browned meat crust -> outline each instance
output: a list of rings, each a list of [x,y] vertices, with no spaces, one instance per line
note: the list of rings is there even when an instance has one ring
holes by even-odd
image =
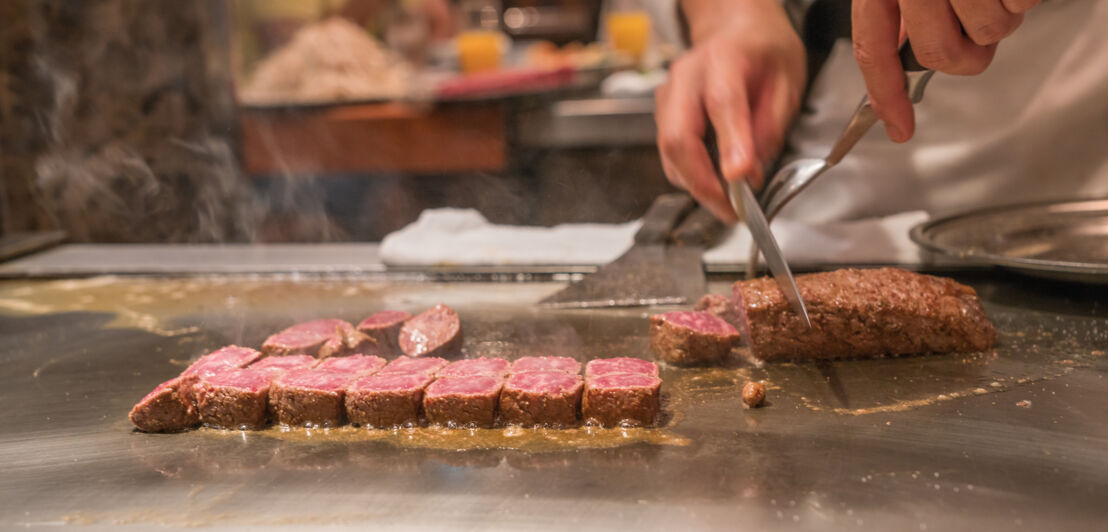
[[[989,349],[995,344],[996,332],[973,289],[949,279],[914,273],[895,268],[849,269],[797,276],[797,282],[814,328],[809,330],[792,310],[774,281],[768,277],[733,284],[733,303],[742,316],[741,330],[755,358],[763,360],[830,358],[957,352],[975,352]]]

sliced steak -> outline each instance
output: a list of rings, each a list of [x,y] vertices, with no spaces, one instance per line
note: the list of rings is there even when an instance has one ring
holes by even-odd
[[[587,379],[582,404],[582,415],[585,420],[597,423],[607,427],[620,426],[650,426],[654,424],[660,407],[660,392],[661,380],[654,376],[643,374],[610,374],[604,376]]]
[[[247,366],[247,369],[264,371],[273,373],[275,377],[290,370],[311,368],[318,364],[319,360],[314,357],[306,355],[292,355],[290,356],[266,357]]]
[[[858,270],[850,269],[796,276],[797,283],[808,310],[812,325],[810,330],[793,311],[774,281],[768,277],[733,284],[733,300],[742,317],[742,331],[755,358],[762,360],[829,358],[955,352],[975,352],[989,349],[994,345],[996,333],[973,289],[949,279],[914,273],[894,268]]]
[[[494,425],[499,397],[504,379],[481,375],[474,376],[441,378],[430,384],[424,392],[423,407],[427,420],[431,423],[449,426],[473,426],[489,428]]]
[[[141,430],[151,432],[179,431],[197,425],[200,420],[195,406],[198,393],[197,385],[203,379],[228,371],[243,367],[261,357],[260,353],[252,349],[236,346],[226,346],[203,356],[192,364],[177,377],[159,385],[132,408],[128,418]]]
[[[383,356],[395,356],[401,352],[398,341],[399,332],[404,322],[413,316],[408,312],[393,310],[385,310],[373,314],[366,318],[357,326],[357,330],[365,334],[373,340],[372,354]]]
[[[147,432],[167,432],[183,430],[195,425],[199,422],[196,411],[191,402],[186,399],[181,391],[181,377],[177,377],[162,383],[140,400],[132,409],[129,415],[130,421],[140,430]]]
[[[430,377],[434,377],[448,362],[444,359],[436,357],[423,357],[419,358],[403,357],[398,357],[386,365],[378,374],[424,374]]]
[[[722,319],[706,312],[692,311],[677,311],[650,316],[650,349],[660,359],[673,364],[687,365],[717,362],[726,356],[740,340],[739,332],[731,325]]]
[[[198,409],[200,420],[205,425],[226,429],[255,430],[263,427],[267,420],[267,401],[271,382],[279,370],[272,366],[268,369],[238,369],[222,373],[206,378],[201,382],[198,400]]]
[[[510,371],[511,374],[539,371],[558,371],[573,374],[579,374],[581,370],[581,363],[572,358],[560,356],[539,356],[537,357],[522,357],[513,362]]]
[[[586,364],[585,377],[587,379],[613,374],[642,374],[657,377],[659,373],[658,365],[652,362],[636,358],[626,357],[616,357],[618,358],[599,359],[591,360]]]
[[[415,357],[424,356],[436,356],[449,357],[459,354],[463,343],[463,339],[459,316],[454,310],[445,305],[440,304],[406,321],[402,326],[398,335],[398,342],[401,349],[405,354]]]
[[[350,323],[339,319],[320,319],[294,325],[268,337],[263,344],[262,352],[269,356],[308,355],[324,358],[356,352],[371,341],[365,334],[357,332]]]
[[[438,377],[458,377],[484,375],[502,379],[506,377],[509,372],[511,365],[506,359],[498,358],[482,358],[458,360],[447,365],[436,373]]]
[[[356,376],[362,376],[376,373],[384,367],[388,362],[384,359],[376,356],[356,355],[335,357],[324,359],[315,368],[321,371],[333,371],[347,373]]]
[[[432,377],[425,373],[416,373],[379,374],[364,377],[356,381],[347,388],[345,396],[345,406],[347,417],[350,422],[370,427],[384,428],[398,426],[412,426],[418,423],[425,388],[432,382]]]
[[[700,298],[694,306],[694,310],[699,311],[707,312],[722,319],[730,324],[738,330],[740,327],[741,315],[732,302],[730,297],[719,294],[706,294]]]
[[[513,374],[505,383],[500,396],[500,415],[506,423],[528,426],[553,426],[564,427],[576,424],[583,387],[583,380],[579,375],[558,371],[534,371]]]
[[[344,415],[344,391],[355,378],[352,374],[330,371],[321,371],[314,369],[303,369],[289,371],[274,381],[270,388],[269,399],[270,407],[277,422],[291,426],[334,427],[342,424]]]

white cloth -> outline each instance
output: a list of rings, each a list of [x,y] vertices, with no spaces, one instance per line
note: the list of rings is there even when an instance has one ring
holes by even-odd
[[[936,73],[916,110],[917,126],[914,139],[900,146],[888,140],[880,123],[855,146],[850,155],[785,208],[780,217],[819,221],[863,218],[921,209],[933,214],[993,205],[1061,198],[1108,196],[1108,1],[1080,0],[1052,0],[1030,10],[1019,30],[1001,43],[990,69],[978,76],[962,77]],[[825,156],[866,90],[847,41],[837,46],[815,83],[808,103],[816,112],[800,117],[789,139],[798,157]]]
[[[610,262],[629,249],[641,222],[621,224],[566,224],[548,228],[491,224],[476,210],[444,208],[424,211],[416,222],[387,236],[380,246],[381,261],[390,266],[492,265],[598,265]],[[908,239],[909,228],[927,219],[926,213],[916,211],[878,219],[826,224],[813,224],[788,220],[776,220],[772,228],[787,259],[798,264],[917,264],[920,259],[918,248]],[[744,227],[732,232],[718,245],[704,254],[706,264],[745,264],[749,251],[751,239]]]

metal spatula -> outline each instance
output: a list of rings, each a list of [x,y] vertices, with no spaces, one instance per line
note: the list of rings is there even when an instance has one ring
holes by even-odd
[[[691,197],[682,193],[660,195],[644,215],[643,224],[635,236],[633,246],[619,258],[579,281],[540,301],[541,306],[553,308],[585,308],[618,307],[683,304],[694,300],[705,293],[706,287],[702,261],[704,247],[713,244],[726,227],[706,211],[697,207]]]

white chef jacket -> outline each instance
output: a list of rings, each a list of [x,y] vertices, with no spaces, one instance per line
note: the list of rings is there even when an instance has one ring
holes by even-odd
[[[992,205],[1075,197],[1108,197],[1108,0],[1048,0],[1028,13],[1020,29],[1001,42],[990,69],[978,76],[954,76],[938,73],[931,80],[922,102],[916,105],[916,133],[908,143],[896,144],[886,139],[883,124],[876,124],[844,160],[788,205],[780,216],[817,222],[863,218],[921,209],[933,214]],[[815,82],[807,105],[815,112],[801,114],[789,135],[790,157],[824,157],[866,91],[848,42],[840,40]]]

